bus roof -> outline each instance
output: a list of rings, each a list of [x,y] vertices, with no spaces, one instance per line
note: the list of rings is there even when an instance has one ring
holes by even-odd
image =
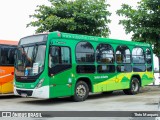
[[[0,44],[7,45],[18,45],[18,41],[6,40],[0,40]]]
[[[53,32],[49,33],[50,35],[56,37],[56,38],[59,37],[67,39],[83,40],[91,41],[94,42],[92,41],[99,42],[104,42],[104,43],[106,42],[116,44],[127,45],[140,46],[151,47],[151,45],[146,43],[138,42],[123,40],[108,38],[99,37],[95,36],[91,36],[76,34],[67,33],[59,32],[55,31],[57,32]]]

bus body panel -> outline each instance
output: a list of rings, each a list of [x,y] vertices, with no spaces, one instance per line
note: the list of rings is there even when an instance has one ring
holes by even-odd
[[[44,98],[50,98],[50,94],[49,96],[50,91],[49,86],[43,86],[43,87],[35,89],[27,89],[14,87],[14,95],[20,95],[24,97],[29,97]]]
[[[13,92],[13,76],[14,78],[13,74],[14,68],[12,67],[2,67],[1,65],[0,70],[0,80],[1,88],[0,93],[8,93]]]
[[[50,97],[56,97],[69,96],[71,95],[72,89],[73,86],[72,81],[74,81],[74,77],[71,76],[73,76],[72,69],[69,69],[63,72],[53,76],[54,77],[50,77]]]

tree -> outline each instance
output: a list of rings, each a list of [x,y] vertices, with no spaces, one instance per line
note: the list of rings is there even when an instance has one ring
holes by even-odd
[[[108,23],[110,23],[110,19],[107,18],[112,14],[106,9],[111,5],[107,4],[106,5],[106,0],[48,0],[51,4],[51,6],[47,6],[43,5],[38,6],[38,9],[35,10],[35,14],[29,16],[32,18],[34,18],[37,20],[31,22],[26,26],[28,27],[29,26],[38,27],[36,31],[36,33],[47,31],[51,32],[52,31],[58,31],[71,33],[84,34],[90,35],[105,36],[105,37],[109,35],[110,31],[108,27]]]
[[[126,32],[127,33],[133,33],[132,38],[133,41],[136,41],[145,42],[153,45],[153,49],[154,53],[158,56],[159,60],[159,67],[160,65],[160,1],[158,0],[141,0],[138,4],[137,9],[135,9],[132,7],[126,4],[122,4],[122,5],[121,9],[117,10],[117,14],[120,16],[126,17],[122,20],[118,23],[123,25]]]

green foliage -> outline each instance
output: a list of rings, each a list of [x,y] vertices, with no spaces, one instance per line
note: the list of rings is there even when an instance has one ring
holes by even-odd
[[[105,0],[48,0],[51,4],[51,6],[47,6],[43,5],[39,6],[37,10],[35,10],[35,14],[31,15],[30,17],[37,19],[36,20],[31,22],[27,25],[27,27],[29,26],[38,27],[36,31],[37,33],[47,31],[51,32],[52,31],[58,31],[71,33],[84,34],[90,35],[105,36],[105,37],[109,35],[110,31],[108,27],[108,23],[110,23],[110,19],[106,18],[112,14],[106,9],[110,6],[109,5],[108,3],[107,5]]]
[[[133,33],[132,40],[135,41],[146,42],[152,44],[154,47],[154,52],[156,55],[160,55],[160,1],[158,0],[141,0],[138,4],[137,8],[135,9],[132,7],[126,4],[123,4],[121,8],[122,9],[117,10],[117,14],[120,16],[122,16],[125,18],[122,20],[120,20],[119,24],[122,24],[127,34],[129,33]]]

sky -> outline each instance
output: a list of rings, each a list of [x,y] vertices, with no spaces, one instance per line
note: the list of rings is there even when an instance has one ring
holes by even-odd
[[[109,24],[109,27],[111,31],[111,33],[109,37],[112,38],[126,40],[131,40],[132,34],[126,34],[124,28],[123,30],[123,26],[118,24],[120,19],[122,19],[122,17],[118,16],[116,13],[117,10],[121,8],[121,6],[123,3],[128,4],[135,8],[137,6],[137,2],[141,0],[108,0],[108,3],[112,6],[109,8],[109,12],[110,10],[112,14],[110,18],[111,20],[111,24]]]
[[[32,19],[28,16],[35,13],[35,8],[36,10],[37,5],[43,5],[41,4],[49,5],[49,4],[48,0],[1,0],[0,3],[0,39],[3,40],[14,40],[18,41],[21,38],[30,35],[34,34],[36,28],[32,27],[30,27],[26,28],[26,26]],[[128,4],[134,7],[136,6],[138,1],[141,1],[139,0],[107,0],[107,1],[111,6],[109,9],[109,10],[112,14],[110,18],[112,21],[109,25],[109,27],[111,31],[111,33],[109,37],[112,38],[124,40],[131,40],[131,38],[132,34],[130,34],[126,35],[122,25],[119,25],[118,23],[121,17],[117,16],[115,12],[116,10],[121,8],[121,4],[124,3]],[[156,65],[154,66],[158,66],[158,60],[159,59],[155,58],[154,59]]]
[[[0,3],[0,39],[9,40],[18,40],[23,37],[25,36],[34,34],[36,28],[32,27],[30,27],[26,28],[26,26],[32,19],[28,16],[34,14],[34,10],[35,10],[37,5],[43,5],[41,4],[49,5],[49,4],[48,0],[1,0]],[[136,6],[136,2],[140,0],[109,0],[107,1],[111,6],[108,10],[112,12],[112,16],[110,18],[112,21],[110,25],[109,26],[111,30],[111,33],[109,37],[112,38],[128,40],[132,39],[131,38],[131,33],[130,35],[126,35],[122,25],[118,25],[118,22],[120,17],[117,15],[116,15],[115,11],[120,8],[122,3],[126,3],[131,5]],[[120,33],[122,34],[119,34]]]
[[[26,26],[31,20],[32,19],[28,16],[34,14],[34,10],[35,10],[37,5],[47,4],[49,2],[46,0],[1,0],[0,3],[0,35],[0,39],[7,40],[18,40],[23,37],[25,36],[34,34],[35,28],[32,27],[26,28]]]

